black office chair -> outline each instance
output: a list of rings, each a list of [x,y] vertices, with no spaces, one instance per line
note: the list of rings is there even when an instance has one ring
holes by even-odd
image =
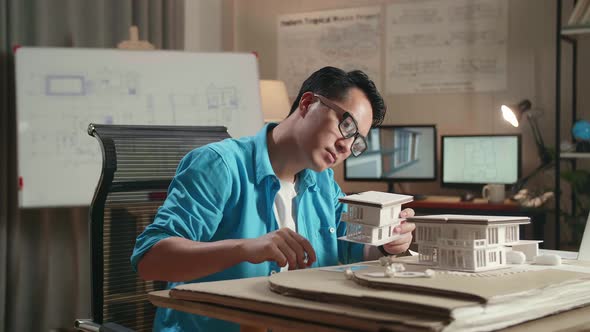
[[[181,158],[194,148],[230,137],[225,127],[185,126],[142,126],[89,124],[88,133],[99,140],[103,156],[102,173],[90,209],[90,227],[92,291],[92,320],[76,320],[75,327],[83,331],[151,331],[156,308],[147,300],[147,292],[164,289],[166,282],[142,281],[133,270],[130,261],[136,238],[153,220],[157,210],[166,197],[168,187]]]

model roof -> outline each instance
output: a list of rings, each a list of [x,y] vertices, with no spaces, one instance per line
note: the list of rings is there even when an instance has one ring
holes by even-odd
[[[418,223],[436,223],[459,224],[472,224],[479,225],[502,224],[526,224],[530,223],[530,218],[525,216],[498,216],[476,215],[460,215],[447,214],[443,215],[416,216],[407,218],[409,222]]]
[[[413,201],[413,196],[389,193],[384,192],[372,191],[368,191],[357,194],[355,194],[339,198],[340,202],[350,204],[362,205],[375,207],[382,208],[394,205],[407,203]]]

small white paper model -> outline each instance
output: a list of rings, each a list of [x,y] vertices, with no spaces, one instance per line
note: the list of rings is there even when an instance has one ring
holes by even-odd
[[[341,220],[347,223],[347,230],[346,235],[338,239],[354,242],[375,245],[379,245],[387,243],[396,239],[400,235],[393,232],[394,228],[402,221],[399,217],[401,210],[401,205],[413,201],[413,196],[373,191],[369,191],[340,198],[340,202],[348,204],[348,208],[347,212],[342,213]]]
[[[561,257],[555,254],[544,254],[534,257],[533,260],[534,264],[541,265],[561,265],[562,261]]]
[[[519,225],[531,223],[529,217],[508,217],[465,215],[433,215],[431,216],[412,217],[407,219],[416,224],[416,236],[415,240],[418,245],[419,259],[420,263],[429,265],[443,269],[474,272],[491,270],[505,267],[507,262],[506,251],[506,245],[519,244]]]
[[[533,261],[534,257],[539,256],[539,243],[544,241],[536,240],[521,240],[516,243],[511,244],[512,250],[515,251],[522,252],[526,257],[526,261]]]

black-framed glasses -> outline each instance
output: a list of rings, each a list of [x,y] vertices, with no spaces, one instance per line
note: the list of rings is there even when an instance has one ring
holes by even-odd
[[[352,154],[356,157],[363,153],[367,148],[367,143],[365,137],[358,132],[358,125],[356,121],[351,114],[332,102],[328,99],[318,94],[313,95],[324,105],[328,108],[338,113],[342,114],[342,119],[339,124],[339,129],[342,136],[346,139],[354,137],[351,147]]]

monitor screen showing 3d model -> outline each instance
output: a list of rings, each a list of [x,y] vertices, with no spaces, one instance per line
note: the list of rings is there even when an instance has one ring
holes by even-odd
[[[513,184],[519,179],[521,166],[521,140],[520,135],[476,135],[472,136],[442,136],[441,140],[442,164],[442,186],[459,186],[482,185],[491,183],[504,184]]]
[[[436,127],[431,125],[393,126],[385,125],[378,128],[372,129],[367,136],[368,149],[361,156],[348,158],[345,162],[344,171],[346,180],[374,181],[406,181],[435,180],[437,174],[436,169]]]

